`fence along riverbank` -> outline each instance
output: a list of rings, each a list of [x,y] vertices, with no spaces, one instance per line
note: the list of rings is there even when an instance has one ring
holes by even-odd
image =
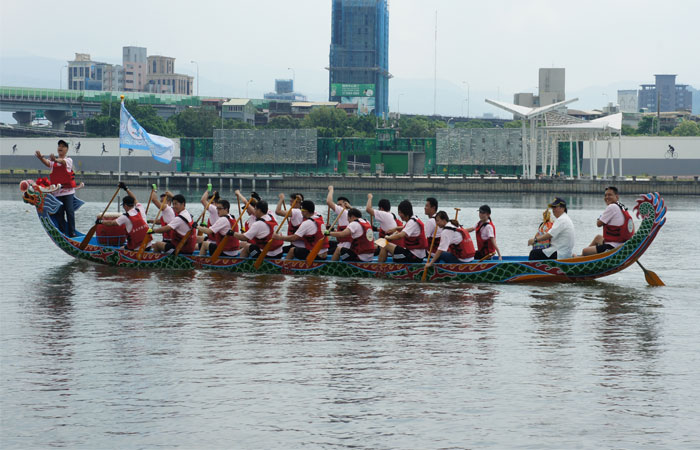
[[[297,174],[259,174],[172,172],[122,172],[121,180],[132,186],[147,187],[154,183],[162,189],[203,189],[210,183],[221,192],[239,190],[273,190],[278,191],[299,190],[325,190],[329,184],[340,190],[361,189],[374,192],[387,191],[470,192],[521,193],[599,194],[605,187],[613,184],[625,192],[659,192],[664,195],[700,195],[700,182],[697,175],[691,179],[667,178],[612,177],[605,179],[584,179],[544,178],[534,180],[503,176],[453,176],[419,175],[391,176],[345,174],[341,175]],[[115,186],[119,175],[115,172],[80,172],[76,173],[76,182],[83,182],[88,186]],[[10,170],[0,174],[0,184],[17,184],[22,180],[48,176],[48,170]]]

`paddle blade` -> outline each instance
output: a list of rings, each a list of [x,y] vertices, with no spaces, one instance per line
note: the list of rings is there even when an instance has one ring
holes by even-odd
[[[215,251],[212,255],[210,259],[211,263],[215,263],[219,258],[227,241],[229,237],[228,234],[227,236],[226,234],[217,247]]]
[[[269,250],[270,241],[265,247],[257,258],[254,264],[254,267],[257,271],[262,264],[266,255]]]
[[[96,231],[97,225],[93,225],[85,236],[83,240],[80,244],[79,246],[80,250],[84,250],[95,233]]]
[[[646,271],[645,272],[645,278],[648,284],[652,286],[665,286],[665,284],[659,277],[655,272],[648,270]]]
[[[306,259],[306,263],[307,267],[310,267],[313,262],[320,251],[323,245],[327,238],[323,238],[316,242],[316,243],[309,254]]]
[[[152,236],[151,234],[147,234],[144,238],[139,248],[137,255],[137,259],[139,262],[142,258],[144,252],[148,244],[148,243],[152,241]]]

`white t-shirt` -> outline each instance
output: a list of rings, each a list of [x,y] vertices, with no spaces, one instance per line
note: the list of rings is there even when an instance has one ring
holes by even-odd
[[[168,224],[175,218],[175,214],[174,211],[171,206],[165,206],[162,212],[161,216],[162,218],[164,223]]]
[[[571,258],[575,242],[574,230],[574,226],[570,218],[567,213],[563,213],[560,217],[555,220],[554,224],[549,233],[552,237],[550,247],[542,250],[544,254],[549,257],[555,252],[557,252],[557,259],[562,259]]]
[[[128,217],[122,214],[116,219],[117,225],[124,225],[128,234],[133,229],[133,225],[131,221]],[[134,217],[137,213],[137,209],[138,209],[144,221],[146,221],[145,211],[141,203],[137,203],[134,208],[130,209],[127,214]]]
[[[300,209],[298,208],[294,208],[290,214],[288,219],[288,223],[292,226],[299,226],[304,220],[303,216]],[[278,215],[278,217],[283,217],[287,214],[285,213],[286,214]]]
[[[189,224],[192,220],[190,213],[186,210],[184,210],[178,215],[183,217],[187,222],[183,221],[180,217],[176,216],[170,221],[167,224],[176,232],[181,236],[186,235],[191,228]]]
[[[617,203],[613,203],[608,205],[601,216],[600,216],[599,220],[605,224],[613,226],[620,226],[624,225],[625,221],[625,217]],[[603,243],[611,245],[614,249],[615,248],[625,243],[623,242],[618,242],[606,241]]]
[[[262,239],[266,237],[270,234],[270,228],[264,220],[269,220],[272,218],[268,215],[264,215],[260,220],[257,220],[251,225],[249,230],[244,234],[249,241],[253,239]],[[282,246],[277,249],[272,249],[268,251],[268,255],[273,256],[278,255],[282,253]],[[272,230],[273,232],[276,230]]]
[[[427,219],[424,223],[425,234],[429,244],[430,244],[436,225],[435,218],[434,217]],[[436,239],[440,238],[442,230],[439,226],[436,235]]]
[[[337,222],[337,227],[347,227],[349,223],[348,218],[347,211],[341,206],[336,204],[334,211],[337,214],[341,214],[341,215]],[[343,248],[351,248],[351,242],[338,242],[337,246]]]
[[[379,228],[385,232],[397,226],[396,220],[391,212],[384,211],[376,209],[374,209],[374,216],[380,225]]]
[[[57,192],[52,194],[56,197],[68,195],[75,193],[75,188],[69,187],[71,188],[65,188],[61,187]],[[73,171],[73,163],[72,158],[67,157],[63,159],[65,160],[66,170],[70,172]],[[55,162],[49,160],[49,166],[52,171],[54,167]]]
[[[219,218],[217,207],[212,203],[208,208],[209,217],[208,221],[210,222],[208,223],[214,224]]]
[[[219,234],[224,235],[231,229],[231,225],[227,217],[223,216],[222,217],[218,217],[216,221],[211,225],[210,229],[214,234],[218,233]]]
[[[246,221],[245,222],[245,226],[246,230],[250,230],[250,229],[255,222],[256,224],[257,219],[254,215],[250,215]]]
[[[301,237],[308,236],[312,236],[316,234],[317,228],[316,222],[313,220],[304,220],[294,234]],[[305,248],[304,240],[299,239],[292,242],[293,246],[301,248]],[[322,226],[322,231],[325,231],[325,226]]]
[[[354,239],[358,238],[364,234],[362,225],[356,220],[348,224],[348,229],[352,230],[351,231],[351,237]],[[364,253],[358,254],[358,258],[362,261],[366,262],[372,260],[374,256],[374,252],[369,253]]]
[[[406,234],[406,236],[411,237],[416,237],[420,235],[421,230],[416,220],[409,220],[404,226],[403,230]],[[426,249],[410,249],[411,253],[418,258],[424,258],[426,255]],[[417,219],[417,215],[412,218]]]

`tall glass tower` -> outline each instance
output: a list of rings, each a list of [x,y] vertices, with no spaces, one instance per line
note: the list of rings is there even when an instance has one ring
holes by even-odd
[[[375,114],[382,117],[388,115],[388,82],[391,75],[388,71],[388,9],[387,0],[332,0],[332,32],[330,49],[329,82],[329,101],[358,104],[358,113],[363,114]]]

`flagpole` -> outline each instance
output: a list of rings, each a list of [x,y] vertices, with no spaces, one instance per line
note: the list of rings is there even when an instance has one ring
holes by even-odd
[[[121,180],[121,143],[120,141],[118,153],[119,151],[118,158],[118,181],[120,184]],[[120,212],[120,199],[118,195],[118,202],[117,204],[118,212]],[[124,102],[124,95],[120,95],[122,106]]]

